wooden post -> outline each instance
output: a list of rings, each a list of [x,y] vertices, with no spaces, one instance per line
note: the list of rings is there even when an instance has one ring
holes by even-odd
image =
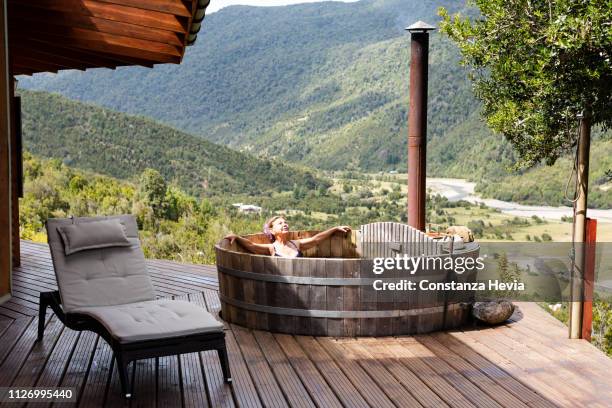
[[[577,169],[578,199],[576,203],[575,226],[573,239],[576,245],[575,260],[575,266],[572,272],[572,291],[570,303],[569,338],[574,339],[581,338],[582,332],[582,313],[583,309],[584,293],[585,249],[587,210],[588,181],[591,127],[591,119],[589,113],[586,111],[580,123],[580,137],[578,147],[578,164]]]
[[[10,141],[11,147],[11,196],[12,218],[12,251],[13,267],[20,267],[20,239],[19,216],[19,199],[22,195],[22,157],[21,134],[21,122],[20,118],[21,112],[21,108],[20,97],[15,97],[14,92],[16,85],[13,75],[8,75],[11,79],[9,90],[9,108],[11,116],[10,126],[11,132],[11,137]]]
[[[582,317],[582,338],[588,341],[591,340],[592,325],[593,309],[592,310],[594,291],[594,277],[596,249],[596,240],[597,220],[589,218],[587,218],[586,236],[585,245],[586,245],[585,252],[584,288],[584,295]]]
[[[9,79],[8,49],[6,15],[6,0],[0,0],[0,302],[7,299],[10,295],[11,287],[12,258],[11,254],[12,250],[11,173],[11,157],[9,93],[10,84]]]

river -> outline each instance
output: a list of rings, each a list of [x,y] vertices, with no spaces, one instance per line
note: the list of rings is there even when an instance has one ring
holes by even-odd
[[[427,188],[432,190],[433,193],[438,193],[452,201],[465,200],[474,203],[482,203],[491,208],[496,208],[507,214],[524,217],[529,217],[536,215],[541,218],[560,220],[562,216],[572,216],[573,212],[571,207],[536,206],[520,204],[493,199],[482,198],[476,195],[474,190],[476,183],[470,182],[463,179],[439,178],[427,178]],[[589,209],[587,213],[589,217],[594,218],[603,223],[612,223],[612,210]]]

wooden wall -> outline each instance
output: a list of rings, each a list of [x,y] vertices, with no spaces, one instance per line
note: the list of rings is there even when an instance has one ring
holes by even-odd
[[[11,157],[9,95],[9,75],[8,70],[6,16],[6,0],[0,0],[0,300],[10,293],[10,277],[12,265],[12,240],[11,187]]]
[[[10,123],[11,165],[11,185],[12,233],[12,253],[13,267],[20,267],[20,239],[19,216],[19,199],[22,195],[22,156],[21,133],[21,122],[20,118],[21,114],[21,104],[20,97],[15,97],[14,92],[16,84],[12,75],[10,75],[9,106],[11,117]]]

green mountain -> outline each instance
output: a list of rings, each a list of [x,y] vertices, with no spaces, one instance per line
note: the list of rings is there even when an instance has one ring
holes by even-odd
[[[314,190],[321,182],[309,172],[289,166],[277,160],[266,160],[247,155],[157,123],[150,119],[116,112],[88,104],[71,101],[58,95],[21,90],[23,112],[22,116],[24,147],[35,155],[62,159],[68,165],[123,179],[132,179],[142,173],[145,168],[153,168],[159,171],[165,179],[179,186],[188,193],[200,196],[224,193],[262,194],[268,191],[291,190],[296,183]]]
[[[197,44],[189,49],[182,65],[160,65],[152,69],[133,67],[114,70],[100,69],[83,72],[72,71],[20,78],[20,87],[57,92],[76,100],[91,102],[123,112],[148,116],[182,130],[254,155],[322,169],[352,169],[370,171],[405,169],[407,157],[407,122],[410,38],[403,28],[417,20],[437,23],[437,7],[443,6],[453,11],[474,12],[457,1],[362,0],[355,3],[326,2],[280,7],[232,6],[208,16]],[[479,189],[488,196],[548,204],[563,204],[563,193],[558,187],[569,170],[568,162],[562,160],[555,169],[533,170],[534,174],[549,174],[554,180],[544,177],[550,183],[538,184],[544,193],[521,187],[521,194],[513,194],[517,182],[539,179],[530,172],[510,175],[508,171],[513,162],[512,148],[498,135],[493,135],[479,119],[479,103],[473,97],[470,84],[459,64],[458,50],[447,40],[434,31],[430,43],[430,60],[428,142],[428,175],[467,178],[479,182]],[[612,190],[606,174],[606,160],[591,162],[592,171],[596,174],[592,188],[601,193],[592,204],[602,207],[612,207]]]
[[[356,3],[329,2],[266,8],[238,6],[227,8],[208,16],[197,44],[189,49],[183,63],[177,66],[161,65],[154,68],[121,68],[114,71],[104,69],[43,75],[19,79],[22,87],[58,92],[73,99],[92,102],[117,110],[151,117],[191,133],[244,150],[327,169],[342,169],[352,165],[359,168],[373,170],[401,167],[406,158],[406,114],[408,103],[408,74],[410,38],[403,28],[416,20],[437,21],[436,10],[442,4],[454,10],[459,3],[452,1],[363,0]],[[429,133],[432,138],[443,137],[448,128],[460,123],[476,109],[465,75],[457,66],[458,56],[452,45],[433,33],[431,47],[430,114]]]

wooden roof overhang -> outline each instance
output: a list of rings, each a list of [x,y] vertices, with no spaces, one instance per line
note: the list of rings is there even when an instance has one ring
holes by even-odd
[[[10,66],[12,75],[28,75],[41,72],[56,72],[63,69],[114,68],[120,66],[138,65],[148,67],[158,63],[181,63],[187,45],[194,44],[210,0],[7,0],[9,55]]]

